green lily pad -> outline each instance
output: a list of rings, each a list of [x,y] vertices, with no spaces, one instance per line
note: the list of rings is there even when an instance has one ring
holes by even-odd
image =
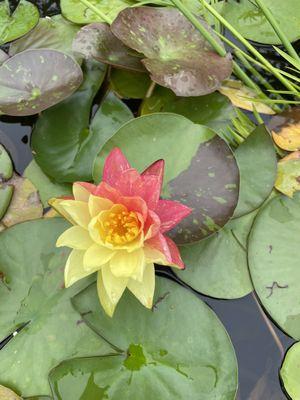
[[[45,208],[49,206],[48,201],[50,198],[67,196],[72,196],[72,189],[71,184],[66,184],[58,183],[49,178],[41,169],[38,165],[35,160],[32,160],[25,170],[23,176],[29,179],[34,185],[38,191],[41,200],[44,207]]]
[[[143,99],[146,95],[152,81],[148,75],[144,73],[138,73],[133,71],[129,71],[118,69],[112,69],[110,77],[110,83],[113,90],[116,94],[122,98],[137,99]]]
[[[278,173],[275,185],[276,189],[286,195],[292,198],[296,191],[300,191],[300,159],[290,160],[286,160],[282,159],[278,164]]]
[[[289,349],[286,355],[282,366],[280,371],[280,375],[284,385],[286,391],[292,400],[296,400],[300,399],[300,343],[296,343]]]
[[[99,15],[89,8],[79,0],[61,0],[60,3],[62,13],[64,17],[73,22],[79,24],[86,24],[99,21],[103,22],[103,19]],[[89,2],[108,18],[112,20],[116,17],[121,10],[134,4],[134,0],[89,0]]]
[[[4,1],[1,1],[0,6],[0,45],[7,43],[19,38],[27,33],[36,26],[39,20],[39,12],[36,6],[30,2],[25,0],[21,0],[12,15],[10,12],[8,2]]]
[[[51,372],[50,379],[54,400],[68,399],[77,400],[85,398],[102,398],[117,400],[140,400],[147,392],[147,400],[166,399],[182,400],[184,398],[210,400],[215,399],[234,400],[237,386],[237,374],[235,354],[229,338],[223,326],[210,308],[192,293],[179,285],[164,278],[157,278],[155,301],[153,310],[148,310],[137,303],[129,292],[125,293],[113,318],[108,318],[100,308],[96,285],[92,285],[73,299],[74,308],[79,311],[88,325],[115,347],[122,352],[117,356],[68,361],[63,363]]]
[[[260,207],[263,202],[268,198],[274,186],[277,173],[277,159],[271,136],[265,126],[261,125],[255,129],[245,141],[239,146],[235,152],[235,156],[240,170],[240,195],[238,204],[233,217],[238,217],[246,214]]]
[[[206,40],[185,16],[175,8],[134,7],[126,9],[120,12],[118,16],[111,25],[112,32],[129,47],[145,55],[144,65],[151,74],[151,79],[163,86],[170,88],[179,96],[198,96],[214,92],[221,86],[222,81],[228,78],[232,71],[232,62],[230,53],[225,57],[220,57]],[[223,45],[210,27],[200,18],[199,20],[221,46]]]
[[[248,39],[258,42],[268,44],[281,44],[281,41],[272,27],[266,18],[262,10],[258,7],[256,3],[249,0],[242,0],[238,1],[232,0],[228,0],[224,5],[222,11],[224,18],[242,35]],[[291,42],[300,38],[300,28],[299,24],[300,16],[300,4],[298,0],[285,0],[284,2],[281,0],[264,0],[263,2],[266,7],[270,10],[279,26]]]
[[[13,171],[13,165],[11,159],[9,155],[3,146],[0,143],[0,182],[6,181],[10,179],[12,177]]]
[[[201,293],[215,298],[228,299],[235,299],[243,297],[252,292],[253,288],[250,277],[247,262],[247,238],[256,213],[255,212],[229,222],[223,229],[199,243],[180,247],[180,252],[187,269],[180,271],[176,271],[176,275],[195,290]]]
[[[94,58],[99,61],[117,67],[140,72],[144,72],[145,69],[141,61],[141,56],[126,46],[112,33],[108,24],[102,23],[93,23],[82,28],[78,33],[73,43],[73,49],[74,53],[86,58],[87,59]]]
[[[231,124],[231,119],[235,117],[236,115],[230,101],[224,96],[217,92],[205,96],[191,97],[178,97],[169,89],[157,86],[150,98],[144,100],[141,107],[141,115],[145,115],[157,112],[170,112],[182,115],[196,123],[208,126],[217,132],[221,137],[225,138],[224,132],[226,132],[227,126]]]
[[[48,49],[31,49],[15,55],[3,63],[0,67],[0,113],[15,116],[33,115],[38,113],[61,101],[73,93],[78,87],[82,80],[82,72],[80,66],[69,56],[59,51]]]
[[[35,49],[48,48],[64,52],[71,56],[74,56],[72,49],[72,44],[75,36],[79,29],[77,25],[71,23],[65,19],[60,14],[55,16],[40,19],[38,24],[30,33],[14,42],[10,46],[9,53],[11,56],[28,49]]]
[[[135,119],[122,126],[108,142],[103,147],[95,162],[94,175],[95,181],[100,181],[105,159],[114,147],[120,147],[133,166],[141,171],[158,159],[164,159],[166,163],[164,181],[163,197],[181,202],[194,209],[190,216],[184,219],[170,234],[179,244],[184,244],[198,241],[220,229],[231,218],[237,203],[239,187],[239,171],[233,155],[227,144],[213,131],[207,127],[195,124],[182,116],[169,113],[156,113]]]
[[[68,289],[63,288],[63,268],[68,254],[65,249],[57,249],[55,245],[56,239],[68,225],[60,218],[54,218],[49,220],[39,220],[19,224],[0,234],[0,269],[5,278],[6,285],[0,285],[0,295],[5,301],[0,302],[0,338],[4,337],[14,331],[16,327],[29,321],[32,321],[1,350],[0,377],[1,384],[14,389],[23,397],[36,395],[40,393],[51,395],[47,377],[49,370],[62,360],[73,356],[85,356],[105,353],[109,347],[84,324],[79,315],[71,306],[70,298],[83,288],[86,282]]]
[[[0,184],[0,221],[6,213],[8,209],[13,195],[14,189],[15,188],[11,185],[4,184]],[[0,229],[1,231],[1,227]]]
[[[105,98],[91,121],[90,114],[93,100],[104,78],[106,68],[101,64],[94,62],[87,67],[84,82],[78,91],[71,97],[64,102],[44,112],[38,120],[33,131],[32,146],[35,152],[35,160],[44,172],[58,182],[73,182],[77,180],[89,181],[92,177],[93,163],[102,146],[122,124],[134,117],[126,105],[111,93]]]
[[[248,248],[248,260],[252,282],[262,304],[266,310],[281,328],[284,331],[297,340],[300,339],[300,273],[298,257],[299,241],[300,206],[300,198],[299,194],[295,194],[294,198],[290,199],[284,196],[278,196],[274,198],[265,205],[258,214],[249,237]]]

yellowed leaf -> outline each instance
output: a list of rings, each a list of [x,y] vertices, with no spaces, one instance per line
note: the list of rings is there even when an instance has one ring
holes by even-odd
[[[5,387],[0,385],[0,400],[23,400],[11,390]]]
[[[277,178],[275,184],[276,189],[289,197],[293,197],[293,196],[296,191],[300,191],[300,159],[298,158],[295,159],[291,158],[284,158],[278,163],[278,167]]]
[[[285,150],[292,151],[300,150],[300,107],[295,107],[291,109],[275,116],[271,120],[268,125],[272,133],[273,139],[277,146]]]

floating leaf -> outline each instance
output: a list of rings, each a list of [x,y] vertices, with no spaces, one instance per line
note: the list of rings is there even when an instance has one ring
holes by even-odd
[[[65,399],[79,400],[84,393],[89,398],[105,398],[113,400],[140,400],[147,392],[147,400],[166,399],[183,400],[187,395],[192,399],[200,398],[210,400],[216,399],[233,400],[236,394],[237,378],[236,361],[232,345],[225,330],[211,309],[191,292],[164,278],[157,278],[155,302],[153,310],[148,310],[137,303],[128,291],[122,298],[114,318],[108,318],[100,307],[95,284],[88,288],[74,298],[73,303],[88,325],[115,347],[123,351],[118,356],[66,361],[51,372],[50,377],[54,400]]]
[[[299,247],[300,203],[300,196],[296,193],[294,198],[290,199],[284,196],[278,196],[269,201],[260,211],[255,221],[249,238],[248,247],[248,257],[250,272],[253,284],[261,302],[266,310],[280,327],[291,336],[297,340],[300,340],[300,298],[299,294],[300,290]]]
[[[264,114],[268,114],[270,115],[275,114],[275,111],[267,105],[262,102],[261,103],[257,101],[258,95],[254,90],[246,86],[242,82],[235,80],[228,80],[224,82],[219,90],[222,94],[228,97],[234,106],[250,111],[253,111],[255,107],[257,112]],[[251,99],[256,100],[252,102]]]
[[[35,153],[35,160],[44,172],[58,182],[73,182],[77,180],[89,181],[92,177],[93,163],[102,146],[122,124],[133,118],[132,113],[124,103],[112,94],[108,95],[103,101],[91,122],[89,121],[92,102],[104,77],[105,69],[102,64],[99,70],[99,63],[94,63],[87,67],[85,80],[82,86],[74,95],[64,102],[44,112],[37,122],[33,131],[32,144]]]
[[[96,13],[79,0],[61,0],[60,3],[62,13],[64,17],[73,22],[79,24],[86,24],[99,21],[103,21],[103,19]],[[134,0],[89,0],[89,2],[108,18],[113,20],[118,14],[121,10],[134,4]]]
[[[13,196],[14,188],[12,185],[4,184],[0,184],[0,221],[6,213],[8,209],[11,202],[12,196]],[[2,229],[2,227],[0,227],[0,232]]]
[[[13,195],[14,187],[6,182],[12,177],[13,171],[13,166],[10,157],[4,147],[0,143],[0,220],[2,219],[6,212],[8,208],[11,201]]]
[[[275,151],[270,134],[263,124],[255,129],[245,141],[239,146],[235,152],[235,156],[240,170],[240,193],[238,205],[234,213],[234,217],[244,215],[260,207],[263,202],[268,198],[274,186],[277,172],[277,161]]]
[[[18,116],[35,114],[63,100],[75,91],[82,81],[82,72],[78,64],[69,56],[56,50],[46,49],[34,49],[27,50],[10,58],[0,66],[0,112],[9,115]]]
[[[223,7],[223,16],[239,33],[248,39],[258,42],[268,44],[283,44],[271,25],[266,18],[262,10],[258,7],[256,3],[248,0],[239,0],[238,2],[234,0],[228,0]],[[300,28],[299,24],[300,16],[300,4],[298,0],[285,0],[284,2],[281,0],[264,0],[263,3],[272,13],[277,23],[288,39],[291,42],[300,38]]]
[[[174,8],[135,7],[122,10],[111,26],[112,32],[129,47],[145,55],[143,62],[145,66],[151,74],[152,80],[171,89],[179,96],[198,96],[213,92],[221,86],[221,82],[229,77],[232,71],[232,62],[230,53],[225,57],[219,56],[205,39],[186,17]],[[206,23],[200,19],[200,21],[222,47],[222,43]]]
[[[0,144],[0,182],[6,181],[8,180],[12,177],[13,171],[13,165],[10,157],[4,147]]]
[[[99,61],[118,67],[135,71],[144,72],[145,70],[140,58],[139,54],[135,54],[133,50],[124,45],[111,31],[109,25],[104,23],[93,23],[82,28],[78,33],[73,43],[73,49],[74,53],[86,58],[87,59],[94,58]]]
[[[6,1],[1,1],[0,6],[0,45],[5,43],[10,42],[24,35],[28,32],[35,27],[39,20],[39,12],[35,5],[28,1],[24,0],[20,0],[17,7],[12,15],[10,12],[9,3]]]
[[[277,190],[290,197],[293,197],[294,193],[300,190],[300,159],[287,159],[283,158],[278,164],[278,172],[276,181],[275,186]]]
[[[300,399],[300,343],[296,343],[289,349],[286,355],[282,366],[280,371],[280,375],[284,385],[286,391],[292,400],[296,400]]]
[[[63,184],[53,181],[46,175],[43,172],[36,162],[32,160],[24,172],[24,177],[28,178],[34,185],[38,191],[40,197],[43,205],[45,208],[49,206],[48,201],[50,198],[68,196],[72,196],[72,190],[71,185],[67,184]]]
[[[253,289],[249,274],[247,262],[247,238],[254,218],[257,213],[252,213],[231,221],[221,230],[210,237],[198,243],[180,247],[180,252],[187,269],[181,271],[176,271],[176,275],[195,290],[201,293],[212,297],[224,299],[234,299],[243,297],[250,293]]]
[[[11,390],[1,385],[0,386],[0,400],[22,400],[18,395]]]
[[[276,144],[281,148],[285,150],[291,151],[300,150],[300,107],[295,107],[274,116],[271,120],[268,125],[269,128],[272,132],[273,138]]]
[[[68,254],[65,249],[58,249],[54,246],[58,236],[68,226],[60,217],[47,220],[40,220],[23,223],[8,229],[0,235],[0,268],[7,281],[6,285],[0,285],[0,297],[6,301],[0,301],[0,338],[4,337],[14,331],[16,327],[31,321],[26,327],[1,350],[0,376],[3,384],[17,389],[23,397],[32,396],[41,393],[48,395],[50,391],[47,378],[49,370],[62,360],[70,357],[94,355],[108,351],[108,346],[102,341],[84,324],[79,315],[72,307],[69,299],[85,286],[76,285],[69,289],[65,289],[63,283],[63,268]]]
[[[66,20],[60,15],[56,15],[52,17],[41,18],[37,26],[32,31],[22,38],[14,42],[10,46],[9,53],[11,56],[28,49],[35,49],[48,48],[64,52],[73,57],[72,44],[74,38],[79,29],[78,25],[73,24]]]
[[[120,147],[131,164],[140,171],[144,170],[146,166],[159,159],[164,159],[166,163],[163,197],[178,201],[194,209],[191,215],[185,219],[171,234],[178,244],[183,244],[198,241],[220,229],[231,218],[237,202],[239,187],[239,174],[235,159],[227,144],[210,129],[192,122],[180,115],[164,113],[157,113],[135,119],[122,126],[116,133],[105,145],[96,159],[94,171],[94,177],[97,182],[101,179],[104,160],[114,147]]]
[[[137,99],[143,99],[147,93],[147,92],[152,81],[147,74],[143,73],[138,73],[133,71],[129,71],[118,69],[112,69],[110,77],[110,83],[112,88],[114,92],[122,98]]]

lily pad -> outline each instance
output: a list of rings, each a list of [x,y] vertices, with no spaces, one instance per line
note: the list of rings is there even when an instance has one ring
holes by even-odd
[[[74,53],[86,58],[87,59],[94,58],[99,61],[117,67],[140,72],[144,72],[145,69],[141,61],[141,56],[126,46],[112,33],[108,24],[102,23],[93,23],[82,28],[78,33],[73,43],[73,49]]]
[[[11,159],[9,155],[3,146],[0,143],[0,182],[6,181],[10,179],[12,177],[13,171],[13,165]]]
[[[34,49],[27,50],[10,58],[0,66],[0,112],[9,115],[16,116],[33,115],[61,101],[73,93],[78,87],[82,80],[82,72],[80,66],[69,56],[59,51],[48,49]]]
[[[289,349],[286,355],[282,366],[280,371],[280,375],[284,385],[286,391],[292,400],[298,400],[300,397],[300,343],[296,343]]]
[[[281,41],[272,27],[266,18],[262,10],[258,7],[256,3],[249,0],[239,0],[238,2],[234,0],[228,0],[223,7],[223,16],[239,33],[248,39],[258,42],[268,44],[281,44]],[[263,3],[271,12],[280,28],[285,34],[290,42],[294,41],[300,38],[300,28],[299,24],[300,14],[300,4],[298,0],[285,0],[284,2],[281,0],[264,0]]]
[[[72,49],[72,44],[75,36],[79,29],[77,25],[71,23],[65,19],[60,14],[55,16],[40,19],[38,24],[30,33],[14,42],[10,46],[9,53],[11,56],[28,49],[35,49],[48,48],[64,52],[72,56],[74,56]]]
[[[35,160],[44,172],[58,182],[73,182],[77,180],[91,181],[94,161],[102,146],[115,132],[122,124],[133,118],[132,113],[123,102],[110,93],[103,101],[90,122],[90,115],[92,102],[104,77],[105,69],[103,64],[99,70],[98,63],[93,63],[87,70],[84,82],[80,89],[68,100],[44,112],[37,122],[33,131],[32,146],[35,152]]]
[[[50,378],[54,400],[65,399],[79,400],[84,393],[94,393],[94,398],[99,397],[102,389],[102,398],[117,400],[140,400],[147,392],[147,400],[166,399],[182,400],[184,398],[210,400],[215,399],[234,400],[237,386],[237,374],[235,354],[227,333],[211,309],[192,293],[175,283],[164,278],[157,278],[154,309],[148,310],[136,303],[129,291],[122,298],[114,318],[108,318],[100,308],[95,284],[88,288],[74,298],[73,303],[88,325],[120,351],[120,355],[106,357],[65,362],[52,371]]]
[[[300,203],[300,195],[296,193],[293,199],[283,196],[278,196],[274,198],[265,205],[258,214],[249,237],[248,248],[248,260],[252,282],[262,304],[266,310],[281,328],[285,332],[297,340],[300,340],[300,299],[299,295],[300,289],[300,273],[298,257],[299,245]]]
[[[4,387],[5,386],[0,385],[0,400],[22,400],[18,395],[8,388]]]
[[[243,143],[239,146],[235,152],[235,156],[240,170],[240,193],[238,205],[233,216],[238,217],[246,214],[260,207],[263,202],[268,198],[274,186],[277,172],[277,160],[275,151],[270,134],[263,124],[254,130]]]
[[[30,2],[25,0],[20,0],[19,4],[15,10],[12,14],[10,12],[9,3],[5,1],[1,1],[0,6],[0,45],[10,42],[24,35],[28,32],[35,27],[39,20],[39,12],[36,6]]]
[[[187,269],[181,271],[175,271],[177,276],[195,290],[205,295],[216,298],[227,299],[235,299],[243,297],[252,292],[253,288],[248,270],[247,259],[247,238],[256,213],[255,212],[229,222],[223,229],[199,243],[180,247],[180,252]]]
[[[151,74],[151,79],[163,86],[170,88],[179,96],[197,96],[212,93],[220,87],[222,82],[230,76],[232,71],[232,62],[230,53],[223,57],[219,56],[205,39],[186,17],[175,8],[136,7],[122,10],[111,26],[112,32],[129,47],[145,55],[144,65]],[[199,20],[221,46],[223,45],[210,27],[200,18]]]
[[[182,116],[169,113],[156,113],[135,119],[122,126],[101,150],[96,160],[94,171],[94,180],[100,181],[105,159],[114,147],[120,147],[131,164],[140,171],[158,159],[165,159],[166,165],[164,180],[163,197],[181,202],[194,209],[191,215],[181,223],[171,232],[171,236],[180,244],[195,242],[219,230],[231,218],[237,203],[239,187],[239,171],[233,155],[227,144],[213,131],[207,127],[195,124]]]
[[[79,0],[61,0],[60,3],[62,13],[64,17],[73,22],[79,24],[86,24],[99,21],[103,22],[103,19],[96,13]],[[121,10],[134,4],[134,0],[88,0],[92,5],[102,13],[106,15],[107,18],[113,20],[118,14]]]
[[[149,88],[152,82],[148,74],[142,73],[138,73],[133,71],[129,71],[118,69],[112,69],[110,77],[110,83],[113,90],[116,94],[122,98],[137,99],[143,99],[146,95]]]
[[[268,126],[272,133],[273,138],[276,144],[281,148],[285,150],[292,151],[300,150],[300,107],[294,107],[275,116],[269,122]]]
[[[14,189],[14,187],[6,182],[12,177],[13,171],[13,167],[12,162],[9,155],[5,149],[1,144],[0,146],[0,221],[6,213],[12,198]]]
[[[275,184],[276,189],[287,196],[292,197],[296,191],[300,191],[300,159],[282,159],[278,164],[278,171],[277,178]]]
[[[70,297],[83,288],[86,282],[80,285],[76,285],[70,289],[65,289],[63,283],[63,268],[68,254],[65,249],[56,249],[55,243],[58,236],[68,225],[60,218],[33,221],[19,224],[0,234],[0,268],[6,280],[6,285],[0,285],[0,296],[6,300],[0,303],[0,337],[4,337],[12,332],[19,326],[29,321],[32,321],[1,350],[0,380],[3,385],[14,388],[24,397],[38,394],[51,395],[47,377],[49,370],[62,360],[69,357],[102,354],[107,351],[108,346],[84,324],[79,315],[71,306]]]
[[[55,182],[46,175],[43,172],[36,162],[33,159],[25,170],[23,175],[31,181],[37,189],[44,208],[48,207],[48,201],[50,198],[68,196],[72,196],[72,188],[70,184],[64,184]]]

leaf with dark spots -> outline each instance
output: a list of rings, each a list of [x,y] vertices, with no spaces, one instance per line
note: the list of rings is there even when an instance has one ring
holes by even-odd
[[[104,23],[93,23],[82,28],[78,33],[73,43],[73,49],[74,53],[84,57],[87,59],[93,58],[104,63],[117,67],[140,72],[145,72],[145,68],[141,62],[141,58],[139,54],[135,54],[133,50],[124,45],[111,31],[109,25]]]
[[[292,151],[300,150],[300,107],[298,106],[285,111],[273,117],[268,124],[268,126],[272,133],[274,141],[279,147],[285,150]]]
[[[15,116],[23,116],[36,114],[58,103],[73,93],[78,87],[82,80],[82,72],[80,66],[69,56],[59,51],[48,49],[33,49],[19,53],[5,61],[0,67],[0,113]]]
[[[135,7],[122,10],[111,26],[112,32],[129,47],[145,55],[144,64],[151,74],[151,78],[156,82],[171,89],[179,96],[198,96],[214,92],[221,86],[221,82],[229,77],[232,71],[232,61],[230,53],[223,57],[215,53],[212,47],[192,24],[176,8]],[[221,42],[204,20],[199,18],[200,23],[204,26],[222,47]]]

